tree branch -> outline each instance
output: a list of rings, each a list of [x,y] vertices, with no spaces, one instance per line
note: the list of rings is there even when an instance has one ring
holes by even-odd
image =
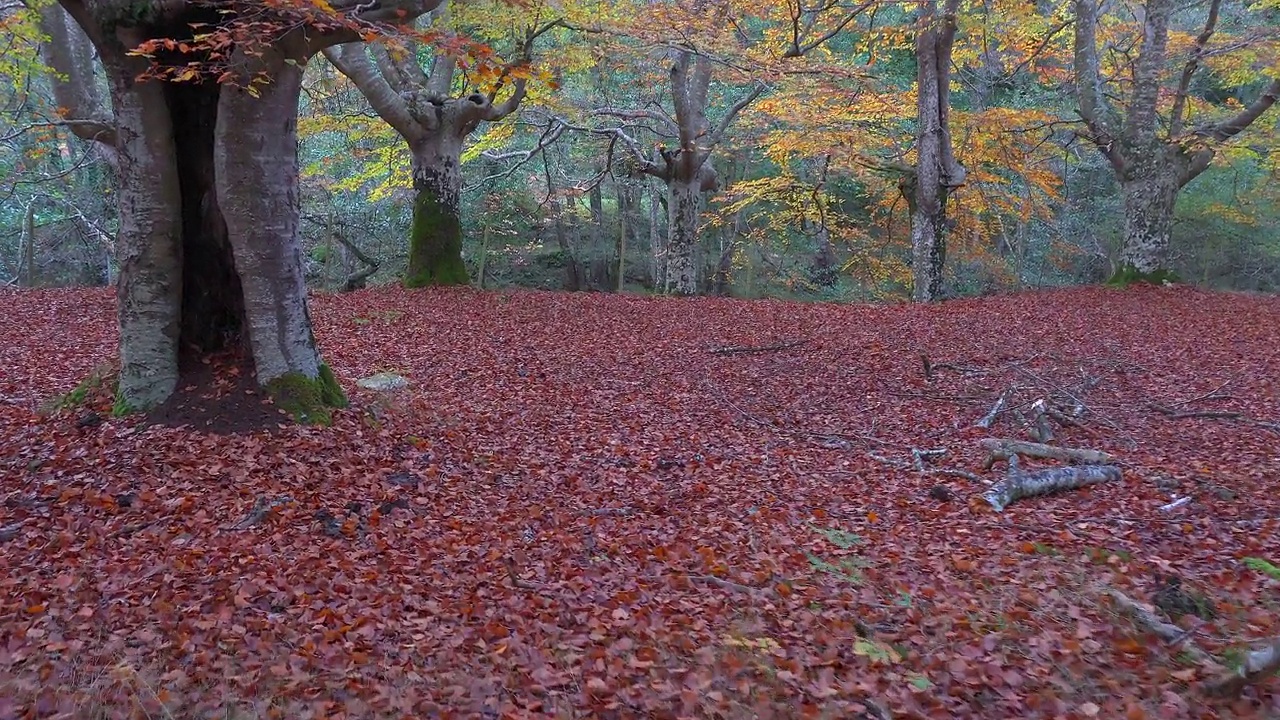
[[[1189,57],[1184,67],[1174,99],[1171,113],[1170,136],[1175,137],[1181,132],[1184,120],[1184,114],[1187,97],[1191,81],[1198,68],[1208,42],[1214,33],[1220,9],[1221,0],[1211,0],[1210,6],[1204,27],[1202,31],[1195,40]]]
[[[374,66],[367,54],[364,43],[345,43],[325,49],[323,53],[327,60],[358,88],[378,115],[408,141],[413,142],[421,139],[426,128],[416,119],[403,98]]]

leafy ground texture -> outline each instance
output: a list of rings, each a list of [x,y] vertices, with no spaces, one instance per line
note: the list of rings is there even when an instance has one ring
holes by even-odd
[[[112,295],[99,290],[3,292],[0,361],[0,717],[438,718],[1280,717],[1280,679],[1261,680],[1222,700],[1201,691],[1215,670],[1193,658],[1192,645],[1231,665],[1254,644],[1280,633],[1280,513],[1280,299],[1148,287],[1028,293],[926,307],[805,305],[784,302],[386,289],[312,298],[322,351],[354,402],[328,428],[291,426],[229,433],[109,415],[109,391],[81,393],[88,407],[49,408],[115,353]],[[1123,478],[993,509],[980,496],[1007,468],[983,469],[982,438],[1026,438],[1039,401],[1058,412],[1052,445],[1100,449],[1115,456]],[[1110,590],[1153,605],[1172,576],[1216,612],[1172,617],[1188,632],[1173,643],[1156,638],[1116,608]],[[410,378],[408,389],[384,394],[357,388],[356,379],[386,370]],[[974,426],[1005,395],[989,429]],[[232,377],[223,392],[254,392]],[[1025,458],[1023,471],[1059,463]]]

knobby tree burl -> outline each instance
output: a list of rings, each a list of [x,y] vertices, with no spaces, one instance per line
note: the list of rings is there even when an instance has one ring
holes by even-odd
[[[439,0],[387,0],[373,5],[337,0],[331,22],[300,5],[297,12],[279,3],[202,3],[167,0],[59,0],[95,47],[108,79],[114,118],[85,118],[85,132],[113,148],[118,171],[119,234],[117,287],[120,360],[118,406],[138,410],[157,406],[174,392],[182,363],[219,350],[243,347],[251,357],[258,382],[301,420],[324,420],[327,407],[344,403],[341,390],[319,356],[308,313],[298,233],[299,206],[296,123],[303,72],[308,60],[327,46],[359,38],[359,26],[428,12]],[[220,72],[179,73],[156,80],[156,67],[182,68],[192,62],[215,65]],[[160,50],[151,59],[131,52],[156,39],[176,41],[149,45]],[[205,39],[194,37],[194,23]]]
[[[1220,145],[1247,129],[1280,98],[1280,70],[1274,67],[1258,72],[1259,81],[1272,78],[1250,103],[1225,120],[1192,126],[1189,115],[1195,80],[1208,56],[1251,44],[1248,36],[1236,38],[1216,48],[1213,44],[1223,0],[1210,0],[1203,27],[1183,63],[1176,87],[1165,88],[1162,82],[1169,59],[1170,20],[1179,7],[1173,0],[1146,0],[1141,15],[1141,40],[1136,59],[1120,64],[1131,72],[1123,115],[1104,91],[1098,39],[1099,13],[1094,0],[1075,0],[1074,66],[1080,114],[1090,139],[1108,160],[1121,186],[1125,219],[1120,274],[1154,277],[1170,269],[1168,251],[1172,234],[1175,206],[1180,190],[1209,167]],[[1170,96],[1168,115],[1161,112]]]

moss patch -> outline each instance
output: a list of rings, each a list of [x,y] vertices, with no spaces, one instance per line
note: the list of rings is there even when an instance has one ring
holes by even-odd
[[[410,242],[409,262],[403,285],[409,288],[470,284],[470,277],[462,257],[462,232],[461,221],[457,211],[449,208],[430,191],[420,191],[415,200]]]
[[[312,379],[299,372],[288,373],[267,383],[265,389],[276,405],[290,414],[297,422],[308,424],[330,425],[332,421],[331,408],[347,407],[347,400],[331,369],[326,365],[321,365],[318,376]]]
[[[42,410],[48,414],[65,410],[82,409],[105,406],[109,399],[108,394],[116,394],[117,374],[113,367],[102,365],[93,370],[71,390],[66,393],[51,398],[44,403]]]
[[[1107,282],[1108,286],[1123,288],[1136,284],[1142,284],[1161,285],[1181,282],[1180,278],[1172,270],[1160,269],[1147,273],[1142,272],[1130,265],[1123,265]]]

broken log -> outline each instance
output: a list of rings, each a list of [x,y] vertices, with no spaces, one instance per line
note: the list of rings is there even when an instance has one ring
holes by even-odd
[[[1118,590],[1110,589],[1107,594],[1111,597],[1121,611],[1144,630],[1155,635],[1165,642],[1171,644],[1178,644],[1189,639],[1189,634],[1177,625],[1165,622],[1151,609],[1134,601]],[[1184,648],[1189,657],[1197,662],[1218,665],[1217,661],[1201,650],[1192,642],[1188,642]]]
[[[983,496],[997,512],[1003,511],[1008,505],[1020,499],[1049,494],[1065,490],[1075,489],[1102,482],[1121,479],[1121,472],[1118,467],[1106,465],[1088,465],[1086,466],[1070,466],[1010,475],[989,489]]]
[[[794,348],[806,344],[808,339],[779,343],[763,346],[726,346],[707,349],[708,353],[716,355],[747,354],[778,352]]]
[[[1002,460],[1006,461],[1017,455],[1090,465],[1110,464],[1115,462],[1115,458],[1107,453],[1098,450],[1058,447],[1039,443],[1008,439],[988,438],[979,442],[988,454],[983,464],[983,469],[988,470],[997,462]]]

